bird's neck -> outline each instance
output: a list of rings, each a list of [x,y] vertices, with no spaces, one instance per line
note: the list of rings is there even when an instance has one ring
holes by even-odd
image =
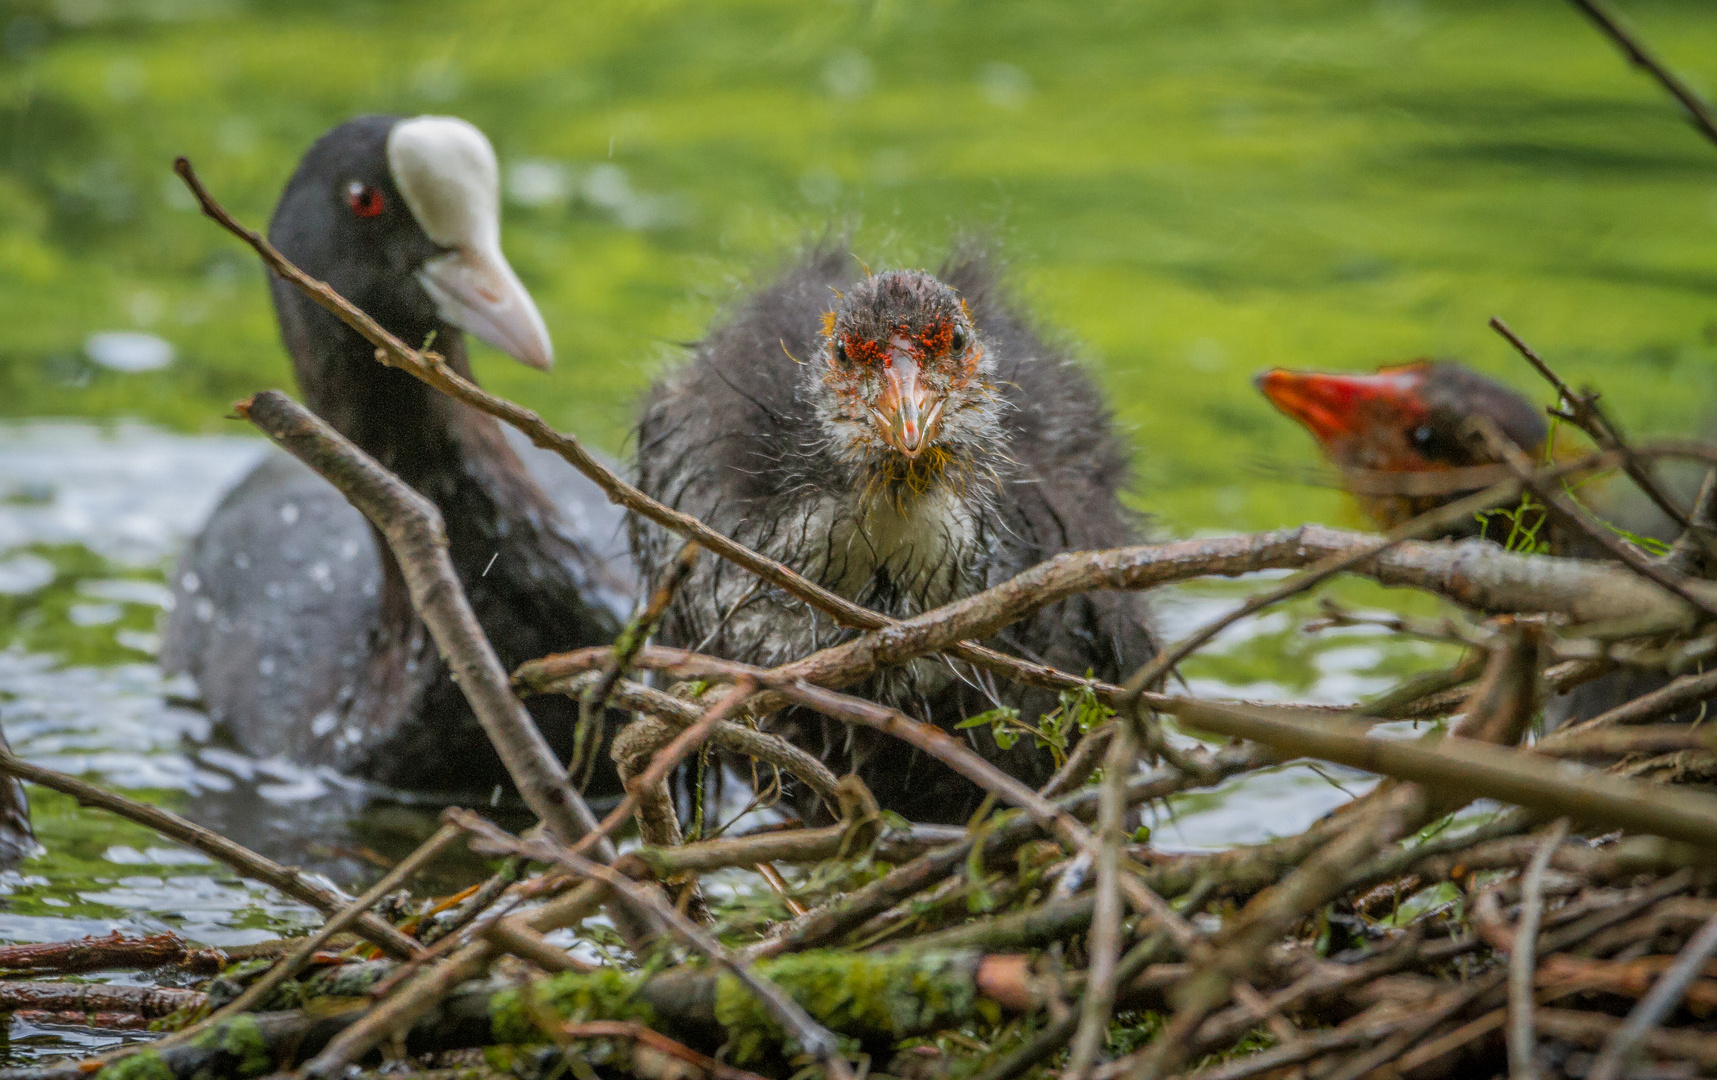
[[[962,475],[941,471],[904,484],[896,477],[862,477],[826,490],[819,525],[826,525],[827,549],[816,557],[826,586],[858,602],[900,615],[931,609],[981,588],[981,558],[995,538],[989,500]]]
[[[582,570],[589,563],[586,554],[561,530],[557,512],[506,440],[496,420],[442,394],[407,373],[376,362],[371,345],[341,325],[344,335],[333,345],[340,355],[319,357],[313,365],[294,355],[308,405],[360,448],[438,506],[448,538],[450,558],[480,619],[505,662],[517,662],[556,648],[605,643],[601,632],[588,641],[558,633],[562,628],[610,622],[590,604]],[[472,378],[461,333],[441,327],[435,345],[456,373]],[[401,579],[390,561],[384,607],[396,612],[409,611]]]

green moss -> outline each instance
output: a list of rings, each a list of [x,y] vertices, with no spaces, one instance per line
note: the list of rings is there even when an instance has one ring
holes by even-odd
[[[257,1020],[252,1015],[241,1015],[218,1025],[194,1039],[190,1045],[205,1050],[216,1050],[236,1059],[238,1076],[258,1076],[274,1071],[274,1060]]]
[[[579,1021],[592,1019],[633,1020],[649,1025],[656,1022],[655,1014],[648,1004],[634,998],[640,981],[637,976],[610,969],[590,973],[572,972],[496,994],[490,999],[489,1012],[495,1042],[520,1044],[540,1041],[545,1037],[535,1018],[546,1014],[562,1020]]]
[[[100,1080],[175,1080],[174,1075],[160,1054],[153,1050],[144,1050],[100,1070]]]
[[[886,1036],[896,1039],[931,1029],[956,1025],[982,1012],[973,977],[974,953],[919,953],[903,950],[880,955],[814,952],[780,958],[757,966],[757,972],[778,985],[820,1022],[835,1031],[852,1036]],[[728,1051],[736,1062],[756,1061],[771,1049],[787,1043],[785,1034],[758,1000],[734,976],[723,974],[717,981],[715,1012],[728,1035]]]

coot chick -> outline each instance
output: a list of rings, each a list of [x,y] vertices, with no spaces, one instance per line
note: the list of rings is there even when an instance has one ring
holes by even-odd
[[[164,664],[195,676],[207,710],[247,752],[325,765],[398,787],[486,793],[506,775],[411,607],[404,582],[386,547],[338,492],[292,460],[276,453],[225,497],[173,576],[176,602],[165,633]],[[453,118],[368,116],[334,127],[305,154],[270,221],[270,241],[311,276],[324,280],[405,342],[430,345],[469,378],[464,330],[536,368],[550,367],[553,352],[537,308],[500,251],[497,160],[479,130]],[[492,419],[440,395],[410,375],[377,363],[373,346],[280,278],[270,281],[276,312],[306,402],[314,411],[438,506],[446,524],[452,560],[484,630],[507,666],[557,650],[607,643],[617,633],[617,616],[602,599],[628,590],[557,510]],[[558,751],[570,750],[577,708],[566,699],[540,698],[530,704],[533,716]],[[586,537],[616,524],[603,499],[570,484]]]
[[[1452,360],[1425,361],[1381,368],[1374,374],[1331,373],[1274,369],[1258,375],[1254,382],[1278,409],[1307,428],[1333,463],[1342,469],[1402,473],[1431,472],[1497,463],[1482,442],[1470,433],[1468,425],[1475,416],[1488,417],[1520,450],[1537,459],[1550,432],[1543,412],[1512,388]],[[1354,494],[1361,507],[1381,528],[1389,529],[1446,503],[1459,495]],[[1450,535],[1478,535],[1480,526],[1476,522],[1454,529]]]
[[[902,619],[989,587],[1059,552],[1134,544],[1140,525],[1120,501],[1130,458],[1095,384],[1065,351],[1038,336],[999,287],[995,267],[982,254],[954,257],[936,276],[915,269],[862,274],[848,250],[833,247],[813,253],[737,305],[648,396],[636,436],[640,487],[859,604]],[[778,665],[851,636],[829,617],[719,560],[705,559],[679,592],[661,627],[661,641],[762,665]],[[964,823],[982,799],[976,786],[901,742],[792,710],[768,722],[835,767],[855,770],[885,807],[924,822]],[[1079,596],[1046,608],[989,643],[1014,655],[1111,680],[1151,657],[1155,648],[1144,603],[1138,594],[1107,592]],[[937,658],[880,672],[854,691],[946,728],[1000,705],[1017,709],[1028,724],[1057,705],[1056,694],[1020,687]],[[1050,755],[1028,735],[1005,749],[982,726],[962,732],[983,755],[1030,784],[1041,784],[1052,773]],[[680,545],[677,539],[647,524],[631,533],[641,575],[656,578]]]
[[[1481,441],[1470,436],[1468,425],[1473,416],[1486,416],[1517,446],[1535,460],[1543,460],[1550,433],[1544,413],[1514,389],[1454,361],[1440,360],[1380,368],[1375,374],[1340,374],[1276,369],[1260,374],[1254,382],[1276,407],[1305,426],[1337,467],[1402,473],[1423,472],[1496,463]],[[1548,726],[1590,718],[1665,684],[1662,673],[1623,668],[1579,686],[1547,703]],[[1380,528],[1390,528],[1469,493],[1418,496],[1354,494],[1358,503]],[[1575,528],[1552,515],[1537,533],[1551,553],[1574,557],[1609,558],[1603,548]],[[1627,521],[1636,535],[1663,535],[1668,519],[1637,506],[1613,505],[1599,508],[1605,519]],[[1450,530],[1445,537],[1507,537],[1511,524],[1491,515]],[[1689,721],[1700,715],[1703,706],[1693,706],[1670,718]]]

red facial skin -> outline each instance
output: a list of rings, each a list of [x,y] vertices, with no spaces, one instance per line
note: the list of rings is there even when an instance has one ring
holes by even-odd
[[[925,324],[915,335],[907,325],[896,326],[886,341],[850,333],[837,333],[832,313],[826,328],[835,341],[828,351],[829,383],[861,415],[868,414],[878,434],[889,447],[909,459],[917,458],[933,441],[949,394],[967,385],[976,370],[982,351],[969,346],[962,357],[953,347],[957,329],[954,320],[942,317]]]
[[[1413,472],[1446,469],[1449,465],[1427,459],[1415,449],[1408,435],[1428,417],[1427,407],[1419,397],[1428,365],[1419,363],[1381,369],[1371,376],[1272,369],[1256,377],[1255,384],[1278,409],[1307,428],[1333,461],[1344,468]]]

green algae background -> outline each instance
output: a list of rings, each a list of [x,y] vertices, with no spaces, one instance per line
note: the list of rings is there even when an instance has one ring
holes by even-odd
[[[788,0],[722,3],[292,2],[277,0],[14,0],[0,5],[0,416],[134,416],[182,430],[234,430],[229,403],[262,387],[291,385],[258,270],[234,242],[198,217],[168,169],[185,152],[231,209],[260,225],[301,150],[326,127],[362,111],[458,113],[488,131],[502,159],[507,191],[505,248],[542,307],[562,361],[543,377],[487,352],[478,359],[483,380],[612,451],[621,451],[633,399],[680,342],[696,337],[721,305],[805,238],[849,228],[872,263],[933,262],[952,236],[985,232],[1009,253],[1019,290],[1046,323],[1082,345],[1141,450],[1139,500],[1175,532],[1345,518],[1336,495],[1281,479],[1314,463],[1310,442],[1253,393],[1248,377],[1268,365],[1362,367],[1424,355],[1454,355],[1530,388],[1529,374],[1484,324],[1500,313],[1574,379],[1596,382],[1635,431],[1696,427],[1717,393],[1717,156],[1659,91],[1561,0],[1145,0],[1134,3]],[[1717,86],[1717,13],[1706,0],[1627,0],[1626,17],[1696,88]],[[156,373],[115,374],[82,355],[89,333],[143,329],[173,343],[179,359]]]

